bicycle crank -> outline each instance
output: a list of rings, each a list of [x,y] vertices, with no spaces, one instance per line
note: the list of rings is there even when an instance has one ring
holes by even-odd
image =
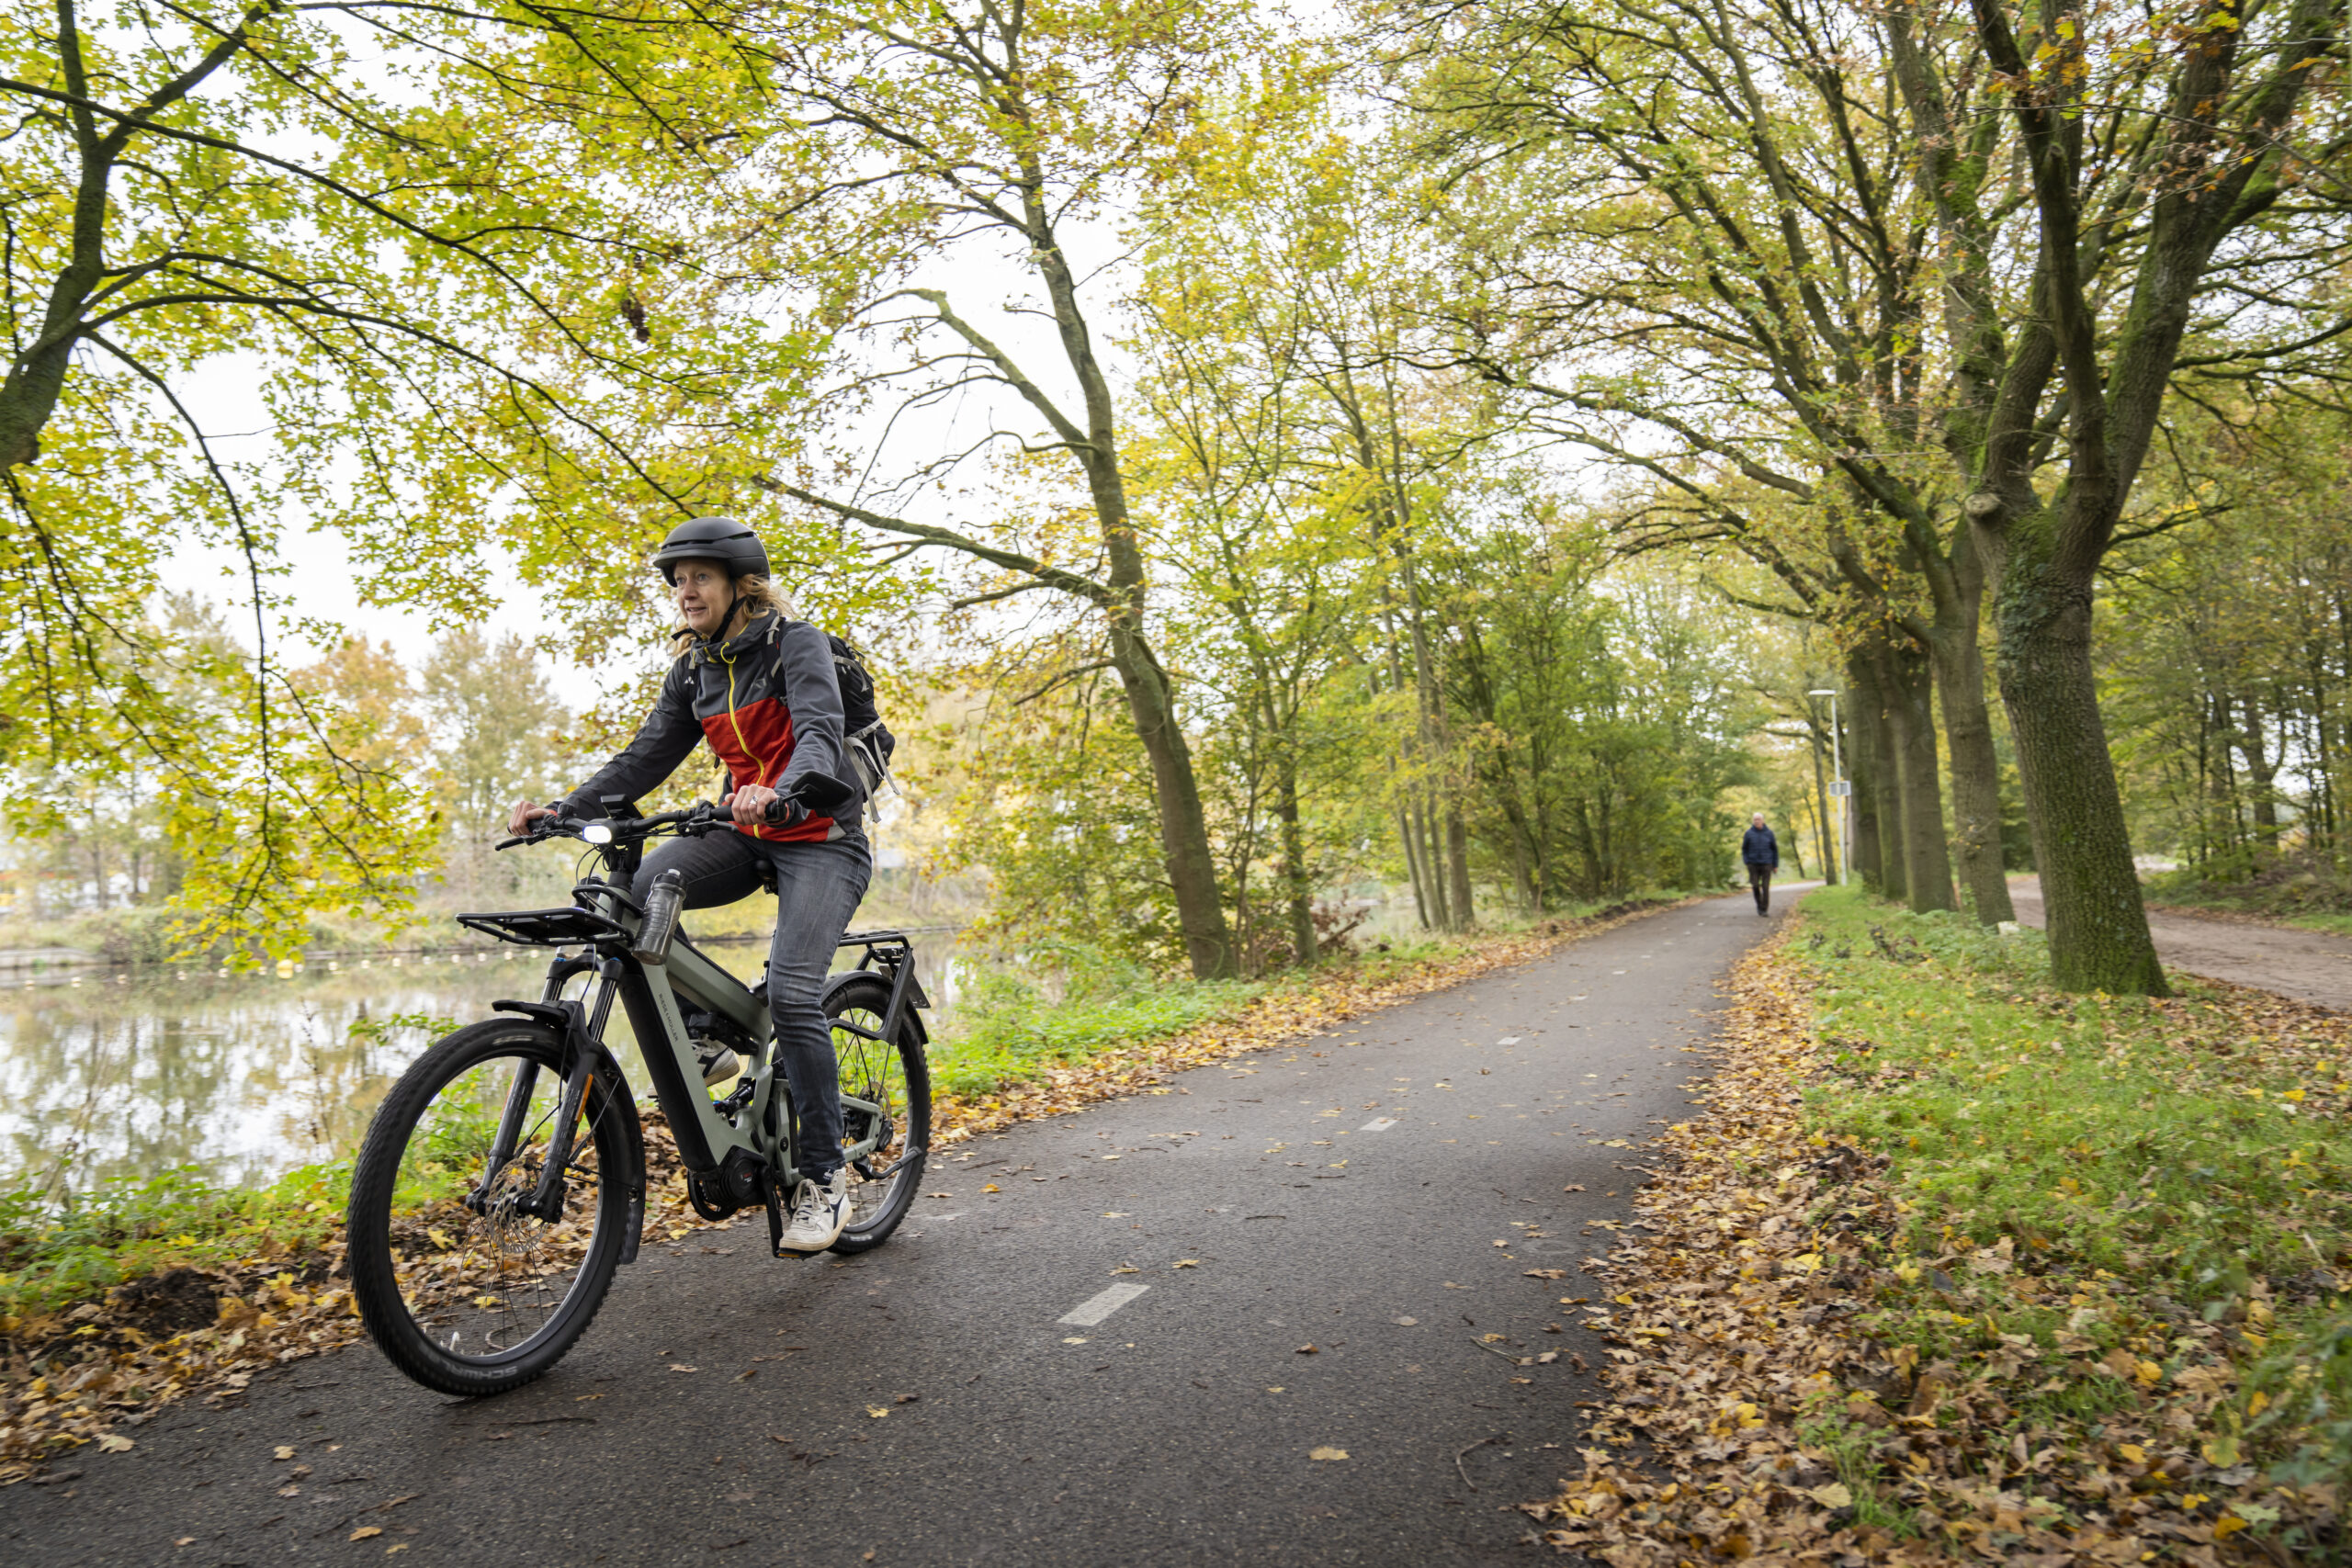
[[[799,1255],[785,1253],[780,1246],[786,1223],[786,1208],[783,1196],[779,1190],[779,1183],[773,1171],[762,1174],[760,1187],[767,1215],[772,1256],[780,1258]]]

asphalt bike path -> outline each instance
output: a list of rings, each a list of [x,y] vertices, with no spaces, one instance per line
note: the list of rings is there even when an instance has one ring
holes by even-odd
[[[407,1383],[366,1345],[284,1366],[228,1409],[191,1401],[136,1431],[132,1452],[81,1455],[75,1482],[0,1491],[0,1562],[102,1565],[326,1562],[968,1564],[1487,1563],[1525,1561],[1528,1520],[1510,1509],[1575,1469],[1578,1410],[1607,1352],[1562,1298],[1601,1294],[1582,1268],[1628,1220],[1644,1137],[1685,1118],[1727,965],[1773,927],[1745,894],[1661,912],[1322,1036],[1182,1075],[1166,1089],[947,1148],[897,1237],[860,1258],[769,1259],[760,1216],[643,1249],[575,1350],[547,1379],[493,1401],[451,1401]]]

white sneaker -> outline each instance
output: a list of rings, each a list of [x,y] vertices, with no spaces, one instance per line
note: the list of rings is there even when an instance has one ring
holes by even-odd
[[[808,1254],[822,1252],[836,1243],[851,1214],[848,1171],[837,1170],[826,1182],[803,1181],[791,1219],[777,1245],[780,1251]]]
[[[723,1045],[711,1043],[697,1053],[698,1063],[706,1087],[715,1087],[733,1079],[741,1074],[744,1066],[736,1052]]]

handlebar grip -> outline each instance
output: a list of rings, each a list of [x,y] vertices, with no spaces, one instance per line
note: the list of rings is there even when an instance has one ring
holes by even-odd
[[[502,851],[532,842],[533,839],[528,835],[507,838],[493,846],[494,851]]]

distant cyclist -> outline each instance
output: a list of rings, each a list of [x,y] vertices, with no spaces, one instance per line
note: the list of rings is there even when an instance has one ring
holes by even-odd
[[[1747,872],[1758,916],[1769,914],[1770,879],[1778,865],[1777,840],[1761,813],[1756,813],[1743,839],[1741,855]]]
[[[872,855],[860,824],[865,795],[856,788],[832,815],[813,815],[789,797],[803,778],[859,779],[844,750],[843,706],[832,647],[824,632],[787,615],[771,583],[767,552],[752,530],[732,519],[705,516],[674,528],[654,557],[684,625],[675,637],[675,658],[643,727],[621,752],[553,807],[518,802],[509,826],[518,836],[552,811],[574,817],[601,815],[601,795],[637,797],[658,786],[705,741],[729,770],[734,831],[671,840],[647,858],[633,885],[639,900],[664,871],[681,874],[685,908],[725,905],[750,897],[772,877],[779,901],[766,980],[775,1036],[800,1129],[794,1145],[805,1180],[779,1246],[785,1250],[816,1254],[834,1245],[849,1216],[838,1066],[820,993],[836,948],[871,879]]]

